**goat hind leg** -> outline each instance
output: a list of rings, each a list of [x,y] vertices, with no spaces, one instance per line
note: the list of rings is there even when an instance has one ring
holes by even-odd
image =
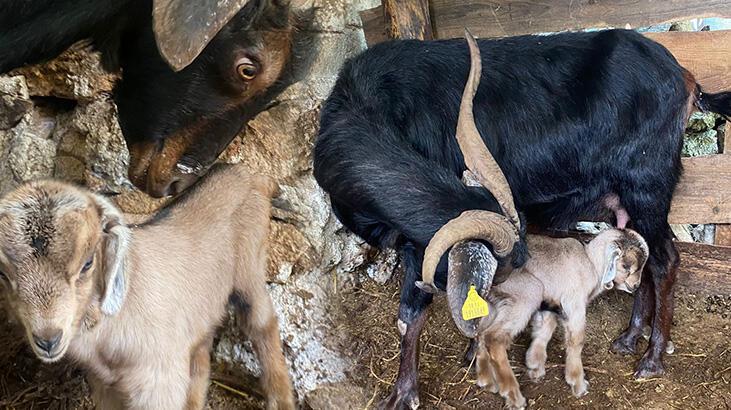
[[[637,353],[637,345],[642,333],[643,328],[651,322],[654,313],[655,303],[654,286],[650,269],[646,266],[643,272],[640,286],[634,297],[633,307],[629,325],[614,341],[611,346],[611,350],[616,353],[629,355]]]
[[[526,366],[528,369],[528,376],[533,381],[540,381],[545,375],[545,365],[547,357],[547,344],[551,339],[557,325],[556,315],[551,312],[543,312],[539,311],[534,314],[531,325],[532,329],[532,340],[529,348],[526,353]]]
[[[658,254],[665,257],[650,266],[653,272],[652,278],[655,292],[655,313],[649,346],[639,363],[635,374],[635,378],[646,378],[658,376],[664,373],[663,357],[670,339],[670,330],[672,323],[674,307],[674,284],[676,279],[679,262],[679,255],[672,241],[667,239]],[[668,261],[663,263],[663,259]]]

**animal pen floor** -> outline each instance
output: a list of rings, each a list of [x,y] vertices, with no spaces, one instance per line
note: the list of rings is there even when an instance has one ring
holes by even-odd
[[[563,379],[560,328],[549,349],[546,379],[538,384],[530,383],[524,375],[523,358],[528,340],[525,334],[518,338],[511,352],[511,360],[531,409],[565,408],[658,409],[731,409],[731,295],[720,297],[706,297],[691,295],[679,289],[676,298],[676,313],[673,335],[676,351],[666,359],[667,375],[661,378],[637,381],[631,376],[637,357],[621,357],[608,352],[610,342],[626,324],[631,310],[631,296],[615,292],[606,293],[590,306],[583,359],[590,386],[588,395],[581,399],[574,399]],[[351,371],[352,380],[364,388],[371,407],[387,394],[398,368],[399,341],[395,323],[398,300],[397,273],[387,284],[382,286],[369,280],[354,288],[339,291],[338,296],[342,303],[333,303],[332,312],[335,323],[347,324],[333,330],[343,333],[344,351],[351,352],[357,364]],[[24,339],[2,309],[0,318],[0,408],[19,409],[66,409],[91,408],[88,387],[79,372],[67,364],[49,366],[40,364],[32,355]],[[420,380],[422,408],[435,409],[470,408],[501,408],[502,399],[478,388],[474,383],[474,375],[460,365],[467,341],[457,333],[447,312],[445,299],[441,298],[434,303],[422,340]],[[221,384],[211,384],[208,407],[215,409],[252,408],[262,406],[253,383],[227,383],[222,369],[214,369],[214,374]],[[221,386],[234,386],[251,398],[245,399]]]

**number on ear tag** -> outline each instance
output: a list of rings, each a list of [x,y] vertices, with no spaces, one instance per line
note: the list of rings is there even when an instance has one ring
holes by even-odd
[[[488,304],[478,293],[474,285],[471,285],[464,303],[461,310],[463,320],[471,320],[477,318],[484,317],[489,315],[489,308]]]

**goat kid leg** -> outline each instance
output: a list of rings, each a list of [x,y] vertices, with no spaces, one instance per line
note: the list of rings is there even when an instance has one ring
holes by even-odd
[[[520,390],[519,384],[510,366],[507,354],[507,349],[509,346],[509,336],[502,337],[488,337],[488,349],[490,360],[495,372],[495,379],[498,386],[499,394],[505,399],[507,408],[512,410],[517,409],[524,409],[526,405],[526,401]]]
[[[490,357],[487,348],[487,341],[479,335],[478,338],[473,342],[473,346],[475,346],[476,354],[476,366],[477,379],[476,383],[478,387],[487,388],[492,393],[498,393],[499,390],[496,381],[496,376],[495,371],[491,363]]]
[[[655,301],[654,286],[651,272],[649,266],[646,266],[643,272],[642,280],[639,288],[634,297],[633,308],[629,325],[614,341],[611,346],[611,350],[616,353],[629,355],[637,353],[637,345],[642,333],[643,328],[650,323],[654,313],[655,305]]]
[[[571,388],[572,392],[575,397],[581,397],[588,393],[588,382],[586,381],[582,361],[582,352],[585,334],[585,306],[581,305],[572,307],[564,306],[564,310],[568,318],[564,322],[566,353],[565,374],[565,379]]]
[[[267,397],[267,410],[284,409],[294,409],[295,405],[291,384],[285,360],[283,355],[278,323],[272,303],[263,280],[255,280],[251,278],[245,289],[241,288],[237,289],[244,301],[240,314],[244,317],[240,321],[244,326],[245,331],[251,341],[262,368],[261,385]]]
[[[117,393],[94,376],[90,374],[86,378],[88,383],[89,383],[92,395],[92,401],[97,409],[112,410],[123,410],[124,406]]]
[[[674,284],[676,280],[679,261],[679,255],[672,241],[668,239],[663,246],[663,250],[668,260],[667,265],[654,264],[651,266],[653,273],[652,277],[655,293],[655,313],[650,341],[648,348],[638,365],[635,374],[635,378],[648,378],[662,375],[664,373],[663,356],[666,350],[670,335],[674,310]]]
[[[545,365],[547,357],[547,345],[551,339],[557,325],[556,315],[550,312],[543,312],[539,311],[534,314],[531,325],[532,329],[532,340],[529,348],[526,353],[526,366],[528,369],[528,375],[531,380],[536,382],[541,380],[545,375]]]
[[[204,408],[206,400],[210,375],[210,352],[212,344],[212,337],[207,337],[194,347],[191,353],[190,376],[190,384],[186,406],[186,410],[198,410]]]

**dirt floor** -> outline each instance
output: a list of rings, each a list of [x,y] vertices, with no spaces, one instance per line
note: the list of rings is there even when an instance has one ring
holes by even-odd
[[[677,297],[676,320],[672,335],[677,351],[666,359],[667,373],[664,378],[636,381],[631,376],[637,357],[621,357],[608,352],[609,344],[627,322],[631,308],[631,296],[611,291],[590,305],[586,343],[583,358],[591,392],[582,399],[574,399],[563,379],[561,338],[560,329],[549,348],[547,375],[542,383],[530,383],[524,375],[523,358],[528,340],[524,335],[519,337],[511,353],[512,363],[521,383],[523,392],[533,409],[575,408],[652,409],[731,409],[731,295],[716,297],[685,294],[681,289]],[[372,407],[390,390],[397,371],[399,341],[395,323],[398,300],[398,280],[394,279],[382,286],[370,281],[340,294],[344,303],[336,303],[332,315],[342,315],[337,323],[353,323],[341,329],[349,344],[346,348],[356,357],[357,365],[352,371],[353,380],[366,390]],[[92,407],[87,386],[80,371],[67,364],[47,366],[35,359],[15,326],[2,309],[0,313],[0,409],[84,409]],[[434,302],[422,341],[420,380],[422,409],[500,408],[503,402],[499,397],[479,389],[474,383],[474,375],[460,365],[468,341],[457,333],[447,313],[445,300]],[[242,384],[238,378],[217,367],[210,390],[208,407],[212,409],[258,408],[262,405],[253,380]]]

